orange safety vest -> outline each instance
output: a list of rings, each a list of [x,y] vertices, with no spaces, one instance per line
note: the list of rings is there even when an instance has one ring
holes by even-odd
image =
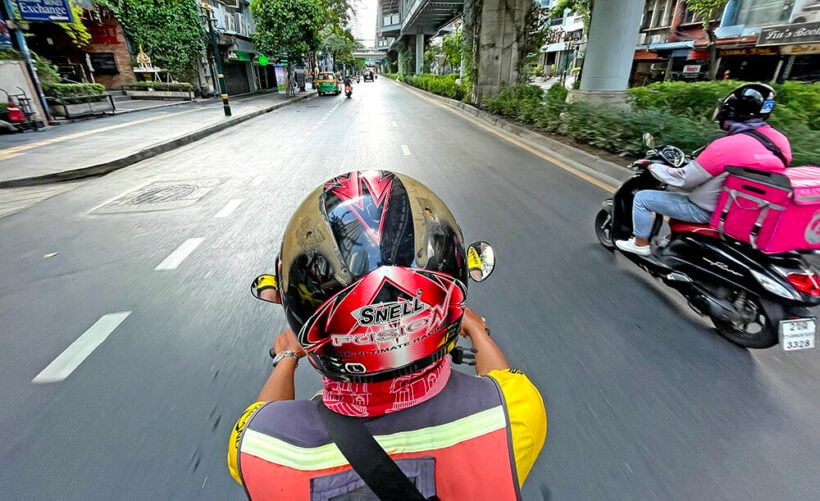
[[[476,377],[453,371],[443,391],[432,399],[413,407],[366,421],[367,428],[407,475],[409,471],[434,473],[434,482],[419,478],[414,481],[425,497],[436,495],[443,501],[466,499],[518,500],[520,496],[509,421],[502,391],[493,378]],[[333,442],[320,420],[316,401],[293,400],[272,402],[260,407],[246,424],[238,450],[238,464],[243,486],[252,500],[310,499],[317,489],[337,495],[350,491],[338,486],[352,480],[363,483]]]

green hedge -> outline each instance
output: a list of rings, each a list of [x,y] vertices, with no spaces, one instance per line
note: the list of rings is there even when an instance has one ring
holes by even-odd
[[[55,83],[43,86],[43,91],[46,96],[58,98],[69,98],[83,96],[105,95],[105,87],[101,84],[92,83],[78,84],[66,84]]]
[[[687,151],[694,150],[720,131],[709,118],[719,96],[723,96],[736,86],[737,82],[726,84],[727,91],[722,93],[720,87],[725,82],[703,82],[716,88],[695,87],[688,100],[677,85],[661,99],[662,92],[656,89],[649,93],[642,90],[635,92],[642,101],[634,105],[631,112],[581,103],[565,103],[566,91],[559,83],[545,92],[537,86],[521,85],[503,88],[498,95],[485,101],[483,107],[489,111],[524,123],[546,132],[557,133],[616,154],[640,156],[645,150],[640,138],[644,132],[653,132],[659,144],[674,144]],[[820,132],[812,128],[805,116],[818,104],[810,101],[816,90],[809,85],[791,82],[781,87],[783,93],[779,95],[779,115],[772,117],[772,124],[789,137],[793,152],[793,165],[820,163]],[[697,84],[672,82],[679,85],[692,86]],[[696,106],[706,106],[705,111]]]
[[[169,83],[163,82],[152,82],[145,81],[141,82],[137,82],[123,87],[127,90],[138,90],[151,88],[157,91],[193,91],[193,85],[186,82],[173,82]]]
[[[0,60],[22,60],[23,58],[22,53],[16,50],[12,49],[8,49],[4,50],[0,50]]]
[[[406,76],[404,81],[410,85],[427,91],[453,99],[461,100],[464,96],[464,90],[461,85],[457,84],[455,80],[459,78],[458,74],[442,75],[424,74],[414,75]]]
[[[739,81],[709,81],[688,83],[679,81],[657,82],[644,87],[635,87],[627,91],[632,100],[636,109],[650,109],[665,108],[676,114],[694,118],[710,119],[713,110],[718,101],[727,95],[734,89],[744,83]],[[808,84],[792,81],[773,85],[777,93],[777,102],[770,120],[775,127],[787,126],[800,121],[813,130],[820,130],[820,83]]]

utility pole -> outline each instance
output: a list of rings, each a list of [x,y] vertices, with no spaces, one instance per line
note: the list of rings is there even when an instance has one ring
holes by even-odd
[[[24,35],[18,24],[21,20],[15,16],[15,11],[10,0],[3,0],[3,6],[5,10],[7,19],[13,22],[9,27],[14,33],[20,51],[23,55],[26,66],[29,72],[40,102],[46,116],[44,118],[48,124],[52,118],[49,112],[48,104],[44,95],[35,66],[32,60],[31,55],[26,43]]]
[[[203,8],[205,12],[206,20],[208,27],[210,40],[214,54],[214,58],[217,70],[217,75],[220,87],[223,109],[225,116],[230,116],[232,115],[227,92],[226,84],[224,76],[222,62],[217,43],[216,34],[213,28],[211,13],[212,9],[207,0],[202,0]]]

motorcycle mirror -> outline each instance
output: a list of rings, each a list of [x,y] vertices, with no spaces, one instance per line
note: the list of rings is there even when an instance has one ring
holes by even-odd
[[[264,274],[257,277],[251,284],[251,292],[254,297],[263,301],[280,304],[281,302],[280,293],[278,289],[278,285],[275,275]]]
[[[483,281],[489,277],[494,270],[495,266],[495,251],[489,243],[482,241],[472,243],[468,246],[467,253],[468,269],[470,278],[477,282]]]
[[[644,145],[648,147],[649,148],[655,148],[655,140],[654,136],[650,133],[644,133],[642,137]]]

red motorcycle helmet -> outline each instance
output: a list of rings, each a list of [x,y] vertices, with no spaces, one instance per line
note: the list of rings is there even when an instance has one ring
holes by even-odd
[[[286,229],[276,270],[278,287],[288,322],[316,369],[331,379],[358,382],[378,382],[405,375],[427,366],[444,357],[455,346],[460,330],[467,290],[467,258],[461,230],[447,206],[426,186],[407,176],[387,171],[349,172],[331,179],[312,192],[295,211]]]

